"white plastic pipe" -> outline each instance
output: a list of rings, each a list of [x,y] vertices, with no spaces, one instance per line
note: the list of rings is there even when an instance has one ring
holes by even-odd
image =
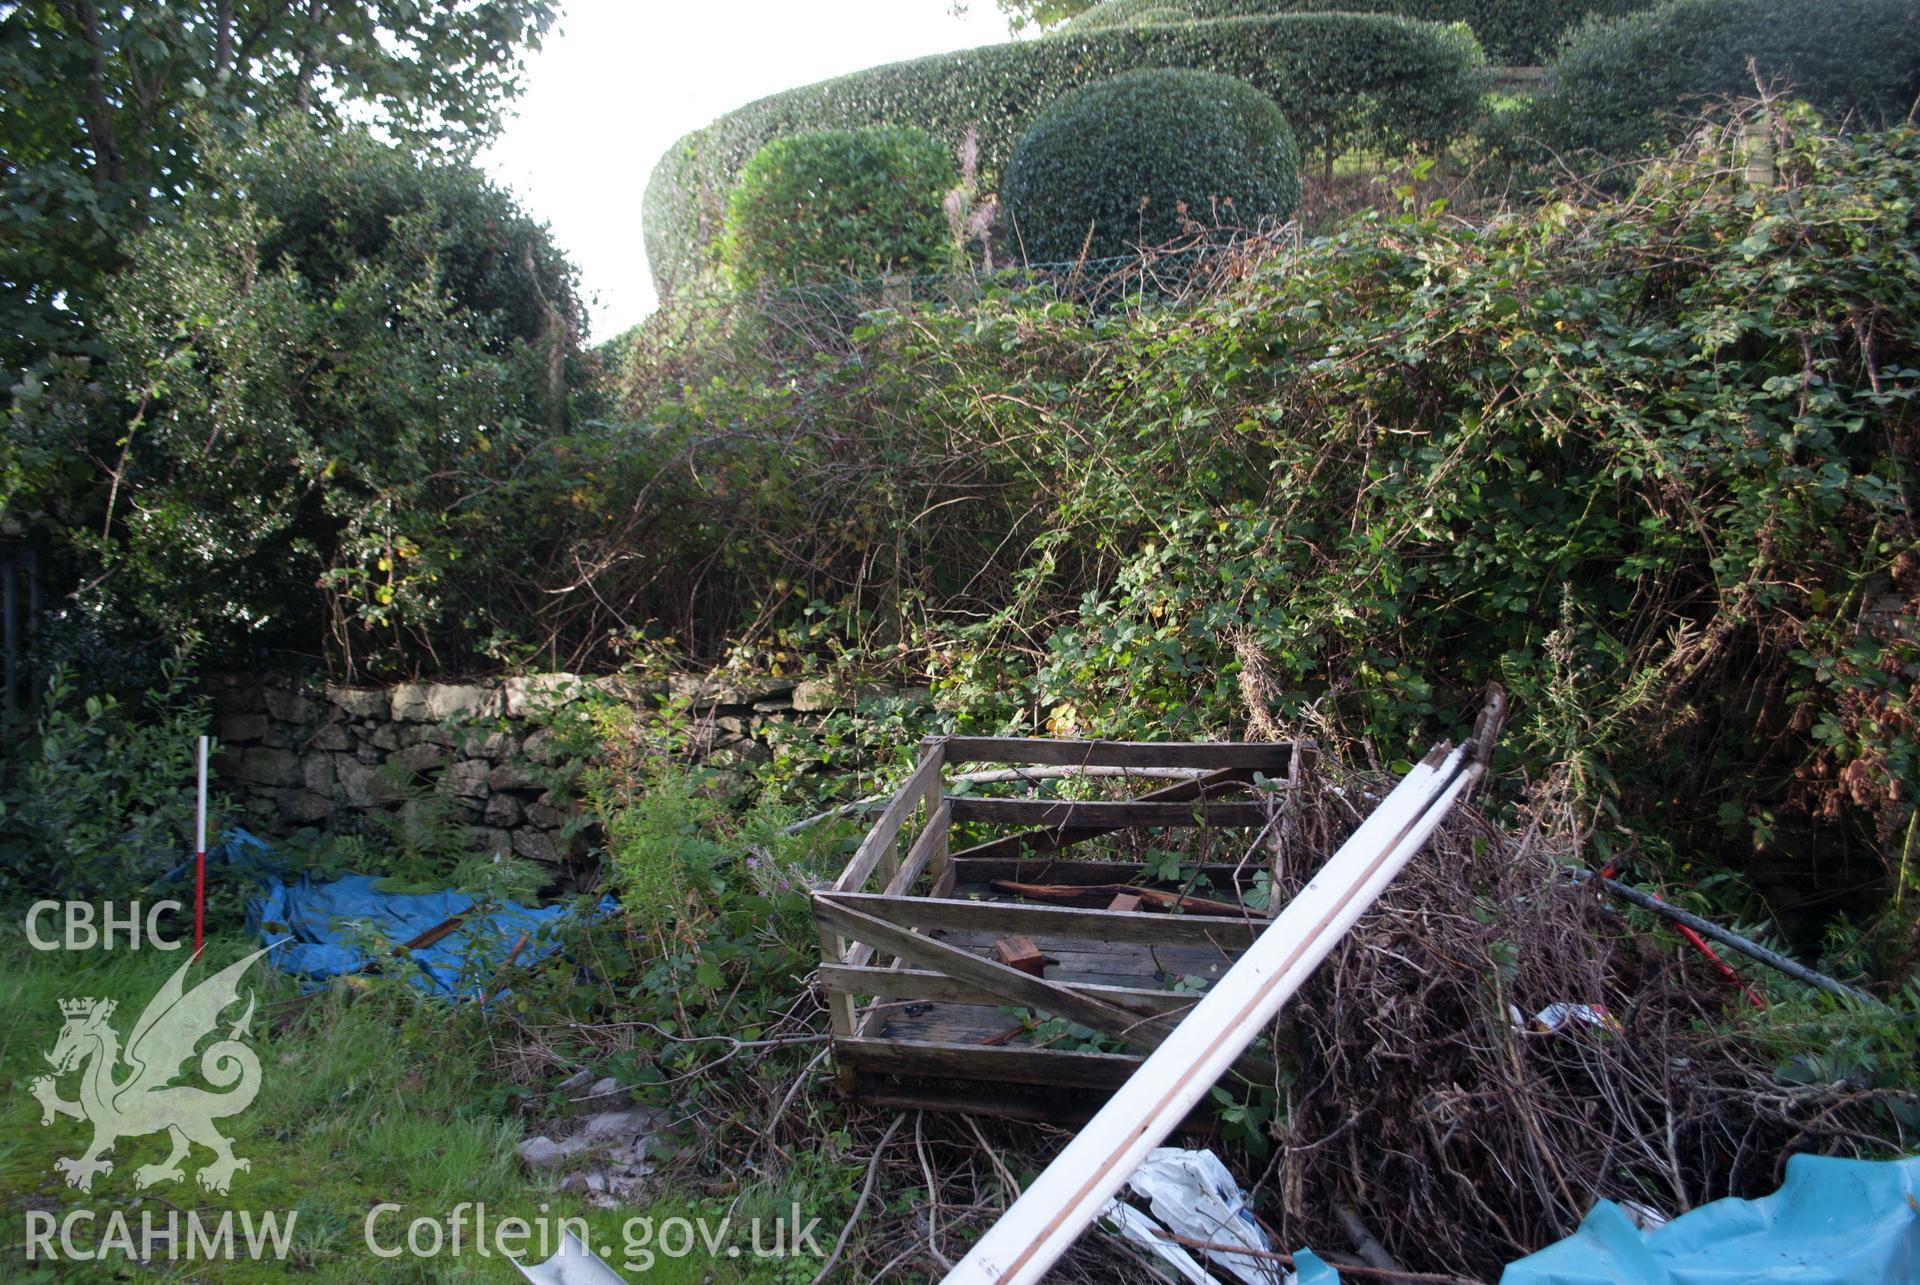
[[[197,811],[195,862],[194,951],[196,957],[201,953],[204,941],[205,867],[207,823],[209,737],[203,735],[198,738]]]
[[[197,817],[197,832],[196,853],[203,856],[206,850],[208,799],[209,737],[204,735],[198,738]]]
[[[1097,1114],[945,1278],[947,1285],[994,1285],[1038,1282],[1088,1225],[1155,1146],[1160,1145],[1263,1029],[1430,836],[1456,800],[1484,770],[1466,748],[1438,747],[1410,772]]]

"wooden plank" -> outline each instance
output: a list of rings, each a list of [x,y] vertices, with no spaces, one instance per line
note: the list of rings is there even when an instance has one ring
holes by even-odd
[[[1108,904],[1105,909],[1136,911],[1143,902],[1165,912],[1179,911],[1224,917],[1266,915],[1243,905],[1153,888],[1122,884],[1083,885],[1077,884],[1035,884],[996,879],[991,886],[994,891],[1026,899],[1054,904],[1074,904],[1085,901],[1096,903],[1114,899],[1124,899],[1132,904],[1118,907]]]
[[[828,993],[825,997],[831,1032],[836,1042],[852,1038],[856,1030],[855,1007],[853,997],[844,993]],[[823,960],[843,960],[848,945],[826,925],[815,922]],[[855,1087],[854,1067],[835,1060],[836,1079],[842,1093],[851,1093]]]
[[[1083,1123],[1091,1117],[1102,1099],[1096,1093],[1078,1093],[1016,1096],[1001,1090],[990,1094],[951,1085],[904,1084],[878,1075],[867,1075],[857,1094],[862,1101],[876,1107],[949,1112],[1056,1126]],[[1209,1103],[1204,1103],[1175,1131],[1202,1140],[1216,1136],[1220,1130]]]
[[[823,965],[816,974],[823,991],[896,1000],[913,1000],[1005,1007],[1005,998],[996,991],[933,970],[840,965]],[[1055,978],[1056,982],[1101,1001],[1144,1015],[1182,1012],[1197,1002],[1198,994],[1091,983]]]
[[[848,908],[828,894],[816,893],[813,898],[814,918],[846,936],[859,939],[890,951],[908,963],[948,974],[1002,996],[1000,1003],[1029,1007],[1076,1022],[1150,1052],[1160,1042],[1149,1023],[1157,1021],[1018,970]]]
[[[954,860],[1020,858],[1024,852],[1053,852],[1125,827],[1087,827],[1053,828],[1031,830],[981,843],[954,855]],[[1195,799],[1237,789],[1250,782],[1252,773],[1242,769],[1227,769],[1202,777],[1159,788],[1138,797],[1139,802],[1173,802]]]
[[[1027,883],[1087,885],[1153,883],[1160,881],[1147,878],[1147,867],[1139,863],[1069,858],[1040,858],[1022,859],[969,857],[957,854],[952,859],[958,884],[984,886],[1000,880]],[[1215,889],[1233,887],[1237,876],[1239,883],[1250,887],[1265,866],[1251,861],[1244,864],[1208,863],[1189,868],[1204,876]]]
[[[1112,1090],[1125,1082],[1142,1062],[1140,1058],[1126,1055],[1007,1046],[998,1047],[936,1043],[915,1043],[869,1038],[836,1039],[833,1052],[845,1065],[858,1070],[900,1075]]]
[[[993,762],[1074,766],[1163,767],[1206,769],[1237,768],[1280,778],[1290,771],[1294,748],[1292,742],[1132,742],[999,737],[951,737],[945,739],[947,763]]]
[[[884,858],[890,858],[897,838],[913,810],[921,805],[929,790],[939,789],[945,757],[941,741],[933,740],[924,745],[918,766],[873,824],[834,886],[856,888],[864,885]],[[835,961],[861,966],[871,961],[875,953],[871,943],[852,946],[816,920],[823,962]],[[827,999],[831,1031],[838,1038],[851,1038],[857,1029],[852,997],[842,994],[828,994]],[[856,1087],[853,1068],[836,1063],[836,1077],[842,1092],[850,1092]]]
[[[1204,800],[1189,802],[1027,799],[993,799],[964,796],[947,796],[954,822],[978,821],[1071,829],[1115,829],[1138,826],[1187,827],[1200,825],[1257,827],[1265,825],[1271,812],[1268,804],[1259,802]]]
[[[1141,896],[1127,893],[1120,893],[1114,895],[1106,909],[1112,912],[1121,913],[1135,913],[1141,910],[1143,903]]]
[[[875,894],[830,893],[838,904],[903,927],[987,933],[994,937],[1017,933],[1035,938],[1055,936],[1130,944],[1213,947],[1230,954],[1248,946],[1269,921],[1197,915],[1136,915],[1102,910],[957,899],[887,897]]]
[[[942,767],[941,742],[935,741],[929,744],[914,772],[895,794],[878,818],[833,886],[836,891],[853,891],[864,886],[893,844],[911,814],[923,801],[930,781],[938,781]]]
[[[885,887],[884,895],[897,896],[908,893],[921,874],[931,867],[936,852],[944,850],[949,826],[949,814],[945,804],[941,803],[909,849],[906,859]]]

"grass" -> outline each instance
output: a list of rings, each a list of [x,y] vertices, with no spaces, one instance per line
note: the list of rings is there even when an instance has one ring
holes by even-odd
[[[33,1280],[255,1281],[295,1274],[318,1282],[519,1281],[508,1262],[474,1253],[470,1215],[461,1255],[378,1257],[369,1251],[363,1231],[369,1212],[385,1201],[403,1207],[376,1224],[382,1248],[404,1247],[409,1222],[422,1217],[441,1225],[461,1202],[484,1203],[489,1219],[583,1217],[595,1241],[628,1278],[670,1282],[810,1279],[809,1262],[757,1260],[738,1218],[714,1258],[690,1231],[692,1253],[668,1258],[684,1237],[665,1220],[701,1216],[716,1230],[726,1208],[672,1197],[644,1211],[593,1211],[520,1169],[512,1149],[521,1136],[515,1093],[488,1076],[486,1027],[471,1010],[455,1010],[389,980],[302,998],[288,980],[257,967],[241,987],[259,996],[252,1032],[262,1068],[259,1095],[245,1113],[219,1122],[251,1169],[236,1175],[229,1195],[210,1195],[193,1178],[208,1154],[197,1148],[186,1163],[187,1181],[136,1191],[133,1170],[166,1155],[165,1134],[120,1139],[110,1155],[115,1167],[86,1193],[69,1188],[53,1166],[58,1157],[78,1155],[92,1137],[90,1124],[62,1116],[45,1128],[30,1087],[63,1025],[60,999],[109,996],[120,1004],[111,1022],[124,1039],[147,1000],[185,959],[184,952],[35,952],[16,937],[0,943],[0,1185],[0,1278]],[[111,1211],[123,1211],[138,1238],[143,1212],[163,1226],[170,1209],[213,1223],[225,1211],[289,1211],[296,1217],[286,1261],[157,1262],[144,1269],[123,1256],[94,1263],[27,1261],[28,1214],[93,1210],[96,1222],[75,1232],[81,1248],[102,1244]],[[251,946],[236,935],[209,939],[206,963],[216,969],[246,954]],[[75,1097],[76,1075],[60,1078],[62,1097]],[[196,965],[188,981],[211,970]]]

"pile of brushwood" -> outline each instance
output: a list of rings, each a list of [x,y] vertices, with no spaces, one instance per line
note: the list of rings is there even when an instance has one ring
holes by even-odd
[[[1284,1013],[1279,1048],[1292,1051],[1273,1130],[1277,1146],[1258,1177],[1281,1242],[1347,1249],[1349,1213],[1406,1266],[1492,1280],[1502,1264],[1571,1233],[1598,1198],[1637,1203],[1673,1215],[1725,1196],[1753,1197],[1775,1190],[1793,1153],[1881,1158],[1920,1147],[1920,1094],[1915,1094],[1920,998],[1910,987],[1890,1005],[1836,1000],[1731,954],[1738,980],[1659,919],[1613,902],[1570,875],[1582,853],[1557,787],[1545,783],[1514,818],[1496,825],[1473,807],[1460,808]],[[1282,896],[1304,884],[1316,853],[1337,840],[1391,781],[1364,775],[1308,793],[1303,816],[1326,826],[1285,863]],[[1789,1051],[1823,1047],[1824,1058]]]

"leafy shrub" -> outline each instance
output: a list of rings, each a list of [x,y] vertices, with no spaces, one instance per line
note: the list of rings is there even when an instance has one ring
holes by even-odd
[[[1085,250],[1093,259],[1121,255],[1133,247],[1161,245],[1178,237],[1187,218],[1250,227],[1287,216],[1299,200],[1298,153],[1288,126],[1275,103],[1242,80],[1204,71],[1153,70],[1130,73],[1081,87],[1051,104],[1021,139],[1008,166],[1002,194],[1016,242],[1034,262],[1067,262]]]
[[[196,739],[210,730],[211,710],[207,698],[193,694],[188,652],[183,649],[163,664],[161,681],[135,701],[123,702],[112,694],[81,695],[64,669],[53,672],[34,726],[11,743],[0,763],[0,899],[48,895],[61,898],[135,898],[191,854],[194,835]],[[216,819],[221,808],[217,798],[211,803]]]
[[[742,166],[766,141],[806,131],[886,124],[912,125],[953,140],[977,126],[983,171],[997,180],[1015,142],[1041,108],[1072,88],[1127,71],[1155,67],[1203,68],[1243,79],[1274,99],[1304,147],[1323,149],[1362,145],[1389,153],[1434,146],[1455,137],[1477,118],[1486,60],[1467,31],[1379,15],[1309,14],[1063,34],[891,64],[788,91],[751,103],[678,140],[654,167],[644,201],[644,230],[650,265],[662,295],[691,279],[704,260],[703,245]]]
[[[762,147],[745,166],[730,199],[720,253],[739,286],[794,285],[830,277],[868,278],[898,271],[919,272],[944,254],[947,238],[940,200],[957,179],[953,157],[941,142],[921,130],[900,126],[811,132],[775,140]]]
[[[1617,16],[1653,7],[1659,0],[1106,0],[1068,23],[1067,31],[1087,31],[1151,21],[1224,18],[1332,11],[1387,14],[1440,23],[1466,23],[1474,32],[1492,60],[1505,64],[1536,65],[1549,59],[1563,35],[1589,16]]]
[[[1747,64],[1752,59],[1762,80],[1785,79],[1791,93],[1839,117],[1852,112],[1869,123],[1902,119],[1920,94],[1920,0],[1676,0],[1657,9],[1611,21],[1590,21],[1572,36],[1550,66],[1551,94],[1535,102],[1529,128],[1561,152],[1588,149],[1608,157],[1628,157],[1665,144],[1684,128],[1683,111],[1706,100],[1752,94],[1756,82]]]
[[[8,429],[45,444],[57,463],[18,511],[67,583],[87,585],[49,623],[49,636],[116,620],[126,632],[165,636],[200,627],[217,663],[250,660],[258,648],[310,649],[330,637],[355,668],[396,655],[437,628],[436,648],[489,632],[506,581],[489,579],[482,566],[523,575],[525,547],[499,536],[533,533],[548,506],[527,499],[544,474],[532,464],[550,435],[564,430],[579,314],[570,270],[542,229],[470,166],[426,162],[358,133],[328,139],[290,128],[221,155],[221,175],[188,197],[179,222],[157,225],[128,245],[130,264],[107,285],[109,360],[21,390]]]

